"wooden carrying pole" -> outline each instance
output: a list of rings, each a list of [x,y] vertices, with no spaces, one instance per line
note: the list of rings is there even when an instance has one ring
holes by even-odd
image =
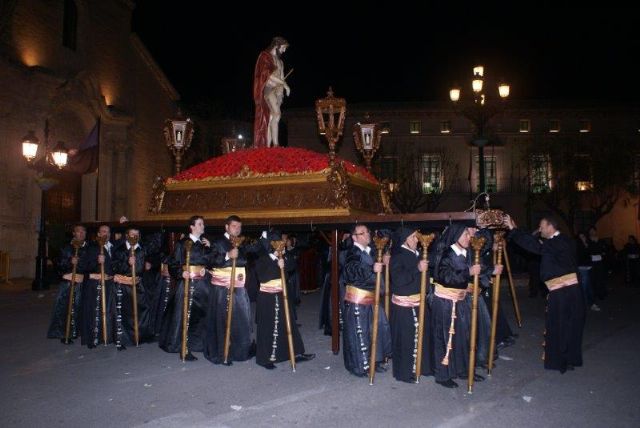
[[[490,376],[494,365],[495,341],[497,326],[497,320],[499,304],[500,283],[501,275],[495,275],[495,279],[492,288],[492,304],[491,327],[488,361],[487,370],[489,376]],[[496,231],[494,234],[494,242],[497,247],[494,253],[495,260],[494,264],[497,266],[502,264],[502,258],[504,231]]]
[[[477,342],[477,320],[479,289],[479,275],[475,273],[473,280],[473,293],[472,306],[471,323],[470,346],[470,350],[468,370],[468,392],[470,395],[473,391],[473,387],[475,372],[476,342]],[[471,237],[471,246],[474,251],[474,265],[480,264],[480,252],[485,242],[485,238],[481,237]]]
[[[421,372],[423,343],[424,343],[425,322],[426,312],[426,296],[427,272],[421,272],[420,297],[418,328],[418,339],[417,346],[416,367],[415,372],[416,378],[415,382],[419,383]],[[421,234],[420,232],[416,232],[416,235],[422,247],[422,260],[427,261],[428,259],[428,249],[435,236],[433,233],[426,235]]]
[[[185,270],[189,275],[183,282],[183,291],[182,314],[182,334],[180,358],[185,363],[188,351],[187,342],[188,344],[189,308],[190,278],[190,264],[191,250],[194,242],[190,239],[187,239],[184,244],[186,253],[185,258]]]
[[[280,269],[282,291],[284,304],[285,322],[289,354],[292,371],[295,372],[296,370],[295,357],[291,326],[291,320],[290,316],[286,283],[285,271],[282,266]],[[282,240],[278,240],[276,241],[271,241],[271,246],[276,251],[278,259],[283,261],[283,254],[286,243]]]
[[[224,347],[224,364],[229,364],[229,355],[231,335],[231,328],[233,308],[233,300],[236,277],[236,260],[235,256],[232,260],[232,267],[231,271],[230,284],[228,292],[228,307],[226,325]],[[231,235],[230,239],[233,249],[239,248],[245,238],[241,236],[235,237]]]
[[[132,299],[134,331],[134,338],[136,346],[139,346],[139,331],[138,318],[137,295],[137,289],[136,266],[136,262],[134,259],[134,263],[131,265],[132,287]],[[138,236],[128,236],[127,239],[130,245],[130,257],[135,257],[135,248],[138,242]]]
[[[373,385],[375,375],[375,371],[377,347],[378,326],[380,298],[381,272],[376,272],[376,280],[373,311],[372,330],[370,352],[370,356],[369,377],[370,385]],[[377,263],[382,263],[382,260],[384,248],[389,240],[389,237],[382,237],[374,236],[373,238],[377,252]]]
[[[522,328],[522,321],[518,302],[514,283],[509,259],[507,249],[507,244],[504,240],[503,249],[503,253],[508,275],[511,296],[518,325],[518,327]]]
[[[71,343],[70,339],[71,331],[71,325],[72,315],[74,303],[74,293],[77,271],[77,264],[73,264],[72,273],[70,284],[68,304],[68,308],[66,320],[65,337],[63,343],[67,344]],[[74,249],[74,258],[78,258],[79,249],[82,245],[82,242],[76,240],[72,240],[72,245]]]
[[[101,301],[101,310],[102,332],[103,341],[105,346],[108,344],[107,333],[106,310],[106,295],[105,272],[104,263],[100,263],[100,273],[101,293],[100,297]],[[104,257],[104,246],[107,241],[106,237],[98,237],[97,241],[100,246],[100,256]]]

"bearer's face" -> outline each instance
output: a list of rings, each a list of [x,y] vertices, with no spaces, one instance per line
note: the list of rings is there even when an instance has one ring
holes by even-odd
[[[539,228],[540,234],[543,238],[547,239],[551,238],[554,233],[555,233],[555,229],[547,220],[543,219],[542,219],[539,224]]]
[[[407,239],[406,238],[405,245],[408,247],[413,250],[416,250],[418,244],[418,240],[417,235],[414,231]]]
[[[225,229],[227,233],[231,236],[237,237],[241,234],[242,224],[241,222],[233,221],[229,222],[231,223],[225,225]]]
[[[363,246],[368,246],[371,241],[371,237],[369,229],[365,226],[357,226],[352,236],[353,241]]]
[[[127,238],[131,238],[139,240],[140,236],[140,234],[139,230],[134,229],[130,229],[127,233]]]
[[[84,226],[75,226],[73,232],[73,238],[78,241],[84,241],[86,237],[86,230]]]
[[[469,247],[470,239],[469,229],[465,229],[464,231],[458,240],[457,243],[461,248],[467,248]]]
[[[191,228],[192,234],[196,235],[197,236],[201,236],[204,232],[205,228],[204,221],[201,219],[197,219],[194,225],[190,226]]]
[[[111,239],[110,238],[110,230],[109,226],[104,225],[100,227],[98,231],[97,236],[101,238],[105,238],[107,240]]]

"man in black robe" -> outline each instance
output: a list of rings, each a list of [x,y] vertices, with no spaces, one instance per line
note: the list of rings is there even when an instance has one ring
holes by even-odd
[[[340,282],[345,285],[343,320],[343,352],[345,368],[356,376],[363,377],[368,374],[370,361],[371,337],[373,322],[378,322],[377,350],[375,358],[376,364],[375,371],[380,372],[386,371],[384,360],[392,356],[392,348],[390,328],[383,306],[380,307],[378,320],[373,321],[373,308],[376,279],[377,273],[382,272],[384,264],[373,261],[375,254],[369,245],[371,241],[371,233],[366,225],[359,224],[352,229],[352,236],[353,245],[347,252],[344,266],[341,273]],[[380,291],[384,291],[384,284],[381,283]]]
[[[401,227],[394,233],[393,242],[398,244],[393,246],[390,262],[391,300],[392,304],[390,318],[393,352],[393,376],[398,380],[410,383],[416,383],[416,371],[420,301],[421,272],[427,272],[427,262],[421,258],[417,249],[418,241],[415,230]],[[424,371],[428,366],[427,360],[429,356],[427,348],[427,340],[423,340],[422,361],[423,375],[427,375]],[[426,324],[422,331],[427,331]],[[425,323],[426,316],[421,322]]]
[[[268,369],[275,369],[275,363],[289,360],[288,342],[281,277],[281,268],[285,269],[287,276],[296,271],[296,264],[285,251],[285,257],[279,260],[276,253],[273,249],[270,253],[263,252],[256,261],[255,272],[260,285],[259,292],[257,297],[256,314],[257,327],[256,338],[256,363]],[[296,362],[306,361],[314,358],[315,354],[305,354],[305,348],[291,309],[294,305],[288,293],[287,307],[289,307],[290,323],[295,358]],[[283,237],[277,232],[273,231],[269,233],[268,241],[279,241]]]
[[[176,282],[175,292],[166,289],[168,280],[166,273],[162,274],[165,286],[163,301],[168,298],[168,304],[165,310],[160,331],[159,344],[160,348],[170,353],[177,353],[181,351],[183,327],[183,307],[185,287],[185,280],[189,279],[187,319],[187,339],[185,361],[191,361],[198,360],[191,352],[203,352],[205,348],[206,324],[212,290],[208,270],[212,265],[214,256],[211,244],[203,235],[205,228],[203,216],[194,215],[189,220],[189,234],[176,243],[173,255],[167,260],[168,264],[167,268],[171,276]],[[184,244],[189,241],[192,243],[188,271],[186,264],[187,249]],[[167,297],[166,293],[172,294]]]
[[[469,246],[470,236],[468,229],[461,223],[452,223],[443,233],[436,243],[431,263],[434,281],[434,286],[429,314],[429,346],[431,358],[427,361],[434,365],[429,369],[435,374],[436,383],[448,388],[454,388],[459,385],[452,379],[458,378],[466,379],[468,375],[469,357],[469,346],[471,313],[470,308],[465,302],[468,284],[473,281],[473,276],[481,274],[481,264],[470,264],[469,260],[472,256]],[[474,380],[480,381],[485,378],[474,374]]]
[[[103,224],[98,227],[97,238],[89,247],[90,272],[83,286],[83,296],[82,303],[83,307],[82,338],[81,344],[93,348],[103,341],[102,307],[105,306],[107,344],[113,342],[113,318],[114,309],[113,305],[114,297],[113,269],[112,256],[115,251],[115,246],[111,241],[111,231],[109,225]],[[105,302],[102,302],[101,266],[104,266]],[[100,238],[105,240],[101,255]]]
[[[522,230],[517,228],[512,218],[507,218],[506,224],[511,231],[510,238],[525,250],[541,256],[540,277],[545,283],[549,291],[547,302],[545,326],[544,355],[544,368],[554,370],[558,370],[562,373],[582,364],[582,354],[581,350],[582,338],[585,316],[585,306],[577,275],[576,250],[574,242],[570,237],[560,233],[557,220],[550,216],[545,216],[540,221],[539,228],[541,236],[546,239],[541,242]]]
[[[112,256],[115,290],[115,340],[118,351],[125,350],[127,346],[137,345],[135,338],[135,326],[133,298],[133,287],[136,287],[136,303],[138,322],[138,338],[140,343],[152,341],[154,337],[151,322],[151,314],[148,295],[142,283],[142,276],[144,272],[144,265],[146,257],[158,250],[160,237],[156,235],[153,240],[145,242],[143,246],[139,229],[134,226],[128,226],[124,238],[124,242],[116,248]],[[132,273],[134,265],[136,273],[135,280]],[[132,247],[130,240],[135,240],[136,244]]]
[[[230,366],[233,361],[246,361],[255,354],[255,345],[252,345],[251,336],[252,328],[250,302],[249,296],[245,285],[247,281],[247,253],[258,253],[266,251],[263,243],[259,241],[244,244],[235,249],[230,238],[240,237],[242,230],[242,223],[238,216],[232,215],[225,220],[225,233],[223,237],[213,242],[213,269],[211,273],[212,294],[209,303],[208,315],[206,323],[206,342],[204,352],[204,357],[216,364],[225,363]],[[236,263],[235,280],[233,299],[233,307],[230,334],[230,344],[228,361],[224,362],[224,353],[230,283],[233,259]]]
[[[48,338],[59,338],[65,344],[66,323],[69,306],[69,295],[72,279],[75,280],[73,301],[71,307],[71,315],[69,343],[81,333],[80,329],[82,314],[82,285],[87,274],[90,270],[91,264],[88,244],[86,240],[86,227],[77,223],[73,228],[73,240],[61,249],[57,264],[57,269],[63,280],[60,284],[53,311],[47,335]],[[78,246],[78,256],[75,256],[74,241]],[[76,272],[75,278],[71,278],[74,267]]]

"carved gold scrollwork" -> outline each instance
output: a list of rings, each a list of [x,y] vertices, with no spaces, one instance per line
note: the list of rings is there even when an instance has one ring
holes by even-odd
[[[327,178],[333,192],[334,198],[334,208],[349,208],[348,187],[348,177],[342,163],[338,164],[334,164],[331,169]]]
[[[152,195],[151,202],[149,208],[149,212],[156,214],[162,213],[162,206],[165,193],[165,186],[164,179],[160,176],[156,176],[156,177],[152,186]]]
[[[505,214],[502,210],[492,209],[487,210],[475,210],[476,218],[476,223],[479,228],[491,228],[489,229],[503,228],[505,220]]]

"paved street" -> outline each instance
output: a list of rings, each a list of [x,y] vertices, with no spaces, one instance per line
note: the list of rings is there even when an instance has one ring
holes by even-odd
[[[640,404],[636,397],[640,368],[640,289],[615,286],[601,313],[588,312],[584,343],[585,366],[563,375],[543,370],[540,358],[543,326],[544,299],[528,298],[522,277],[518,289],[524,322],[517,344],[502,351],[492,378],[477,384],[472,395],[467,394],[465,387],[449,390],[436,385],[432,378],[424,378],[418,386],[395,381],[390,372],[377,376],[373,387],[366,380],[350,376],[344,369],[341,355],[335,356],[330,352],[330,339],[317,329],[318,292],[306,295],[298,312],[307,351],[317,353],[315,361],[299,363],[297,373],[292,373],[286,363],[279,364],[277,370],[269,371],[257,366],[253,360],[228,367],[214,366],[197,354],[199,361],[186,364],[180,362],[177,355],[165,353],[154,344],[148,344],[118,353],[112,345],[91,350],[76,343],[68,347],[45,337],[55,291],[36,293],[28,290],[25,281],[0,286],[0,324],[3,349],[0,359],[0,425],[27,427],[152,426],[156,427],[341,426],[533,427],[640,427]],[[513,311],[505,287],[503,303],[513,324]]]

